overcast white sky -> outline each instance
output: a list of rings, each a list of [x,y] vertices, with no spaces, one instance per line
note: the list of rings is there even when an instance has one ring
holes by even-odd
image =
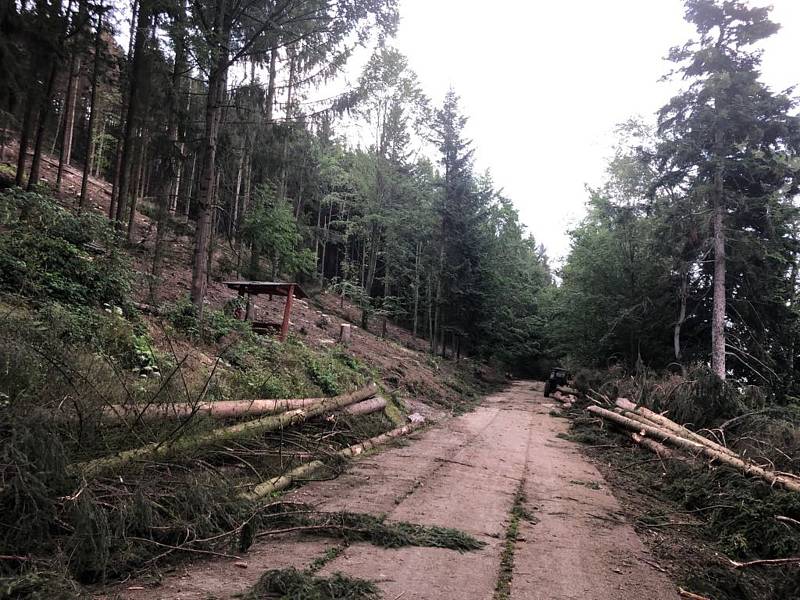
[[[683,20],[682,0],[495,0],[491,2],[468,0],[401,0],[401,23],[396,44],[408,57],[426,92],[439,104],[450,85],[461,95],[464,111],[470,118],[466,133],[475,141],[477,169],[491,168],[495,181],[516,204],[525,223],[554,259],[563,258],[569,249],[567,230],[583,216],[586,184],[599,185],[614,142],[614,126],[634,115],[651,119],[676,88],[657,80],[670,69],[664,58],[670,47],[684,43],[694,31]],[[800,0],[753,0],[750,5],[774,5],[773,18],[784,28],[766,43],[763,68],[765,82],[779,90],[800,82]]]

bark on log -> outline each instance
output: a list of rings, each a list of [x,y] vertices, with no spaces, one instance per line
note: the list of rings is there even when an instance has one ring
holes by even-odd
[[[352,399],[345,406],[374,396],[378,388],[374,383],[353,392],[333,397],[289,399],[264,399],[233,401],[204,402],[195,405],[189,404],[153,404],[145,406],[129,405],[111,405],[103,409],[102,420],[106,422],[133,421],[140,419],[145,421],[186,419],[196,414],[218,419],[275,414],[286,411],[306,408],[321,402],[337,402]]]
[[[641,406],[637,406],[633,403],[626,399],[621,398],[616,401],[616,405],[624,410],[635,413],[676,434],[681,437],[684,437],[704,445],[712,449],[735,458],[739,458],[738,454],[724,446],[694,432],[670,419]]]
[[[636,443],[650,450],[660,458],[665,459],[669,459],[676,458],[672,450],[660,443],[632,432],[630,436]]]
[[[240,496],[244,499],[254,501],[287,488],[296,480],[304,478],[326,465],[319,459],[299,466],[280,476],[271,479],[257,486],[251,491]],[[336,455],[345,458],[351,458],[359,455],[369,450],[402,436],[407,435],[423,425],[424,421],[418,421],[395,429],[367,440],[363,442],[343,449],[337,452]]]
[[[641,432],[661,442],[667,442],[679,448],[690,451],[696,454],[702,454],[741,471],[747,475],[753,475],[763,479],[772,485],[780,485],[791,491],[800,492],[800,482],[791,479],[747,462],[739,458],[715,450],[701,443],[683,438],[669,431],[654,426],[650,426],[616,413],[597,406],[591,406],[586,409],[592,413],[601,417],[607,419],[634,431]]]
[[[387,401],[384,397],[378,396],[345,407],[342,411],[343,412],[349,415],[364,415],[374,413],[382,410],[387,406]]]
[[[105,473],[139,460],[153,459],[173,456],[215,443],[257,435],[295,425],[328,412],[336,411],[359,400],[353,393],[342,397],[323,400],[312,405],[306,410],[300,409],[288,411],[278,415],[268,416],[226,427],[219,428],[190,437],[180,438],[171,442],[153,443],[110,456],[70,465],[67,472],[86,477],[90,477]]]

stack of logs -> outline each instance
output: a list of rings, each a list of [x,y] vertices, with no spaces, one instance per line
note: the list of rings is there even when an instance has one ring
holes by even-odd
[[[758,477],[775,486],[779,486],[791,491],[800,492],[800,477],[791,474],[778,472],[760,466],[723,445],[692,431],[662,415],[621,398],[616,400],[613,410],[594,405],[587,407],[589,412],[626,430],[633,441],[653,452],[662,458],[681,458],[675,455],[675,451],[682,452],[693,457],[704,457],[714,462],[735,468],[748,475]]]
[[[224,425],[201,433],[164,442],[155,442],[107,456],[68,466],[68,473],[88,478],[106,475],[136,461],[162,459],[187,453],[203,447],[300,425],[309,420],[338,412],[353,415],[364,415],[383,410],[387,404],[386,399],[378,395],[378,387],[373,383],[356,391],[338,396],[322,398],[205,402],[184,404],[115,405],[106,407],[102,416],[104,422],[126,423],[129,427],[140,421],[163,421],[167,420],[186,421],[198,415],[213,419],[224,419],[243,417],[250,419],[231,425]],[[341,459],[355,457],[368,450],[410,433],[423,426],[425,420],[415,413],[409,416],[410,423],[336,452]],[[321,460],[303,464],[289,472],[258,485],[252,492],[241,495],[248,500],[254,500],[287,487],[294,481],[324,466]],[[62,418],[75,418],[75,415],[64,414]]]

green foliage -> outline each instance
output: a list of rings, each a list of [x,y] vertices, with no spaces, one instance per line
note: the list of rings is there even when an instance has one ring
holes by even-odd
[[[259,600],[263,598],[277,598],[284,600],[376,600],[381,596],[376,586],[368,581],[349,577],[337,572],[329,577],[321,577],[301,572],[293,568],[279,570],[275,569],[268,571],[261,576],[258,582],[248,594],[242,597],[246,600]]]
[[[340,349],[333,349],[322,352],[315,351],[292,337],[283,344],[269,338],[253,335],[244,337],[226,349],[222,357],[236,369],[224,378],[211,392],[213,397],[223,399],[316,397],[343,393],[365,385],[371,374],[366,367],[348,353]]]
[[[280,273],[296,274],[313,272],[316,261],[315,257],[311,251],[301,247],[302,238],[299,232],[290,203],[280,199],[272,186],[264,184],[256,188],[253,195],[253,204],[244,224],[242,234],[256,256],[266,256],[271,263],[272,277],[274,278]],[[250,276],[257,277],[259,273],[253,272]]]
[[[251,332],[249,323],[236,318],[229,310],[205,309],[202,323],[198,318],[196,309],[188,298],[183,298],[165,309],[165,316],[168,322],[179,332],[191,338],[212,343],[217,343],[232,333],[247,334]]]
[[[0,193],[0,226],[6,230],[0,238],[0,290],[32,298],[38,301],[50,299],[66,303],[99,306],[106,304],[123,307],[128,303],[132,276],[127,257],[118,249],[114,231],[103,217],[89,212],[74,213],[61,207],[43,191],[25,192],[16,187]]]

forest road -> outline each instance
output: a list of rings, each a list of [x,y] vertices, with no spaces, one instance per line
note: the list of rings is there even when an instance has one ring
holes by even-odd
[[[355,461],[345,474],[332,481],[311,483],[289,494],[288,499],[310,503],[329,511],[346,510],[388,515],[388,519],[459,528],[487,543],[483,549],[462,554],[448,549],[409,547],[388,550],[361,542],[346,546],[319,571],[320,576],[337,572],[374,581],[387,599],[491,599],[495,597],[542,600],[665,600],[678,598],[674,584],[657,569],[598,470],[581,454],[577,444],[557,436],[569,429],[566,420],[549,415],[553,407],[540,393],[541,384],[521,381],[485,399],[475,411],[446,421],[411,437],[409,442]],[[292,566],[302,569],[340,545],[340,541],[288,534],[257,541],[246,556],[247,569],[226,558],[186,564],[164,577],[156,587],[135,580],[97,593],[96,598],[164,599],[228,599],[252,586],[265,570]],[[508,527],[516,500],[525,510],[519,523],[508,595],[495,596]]]

